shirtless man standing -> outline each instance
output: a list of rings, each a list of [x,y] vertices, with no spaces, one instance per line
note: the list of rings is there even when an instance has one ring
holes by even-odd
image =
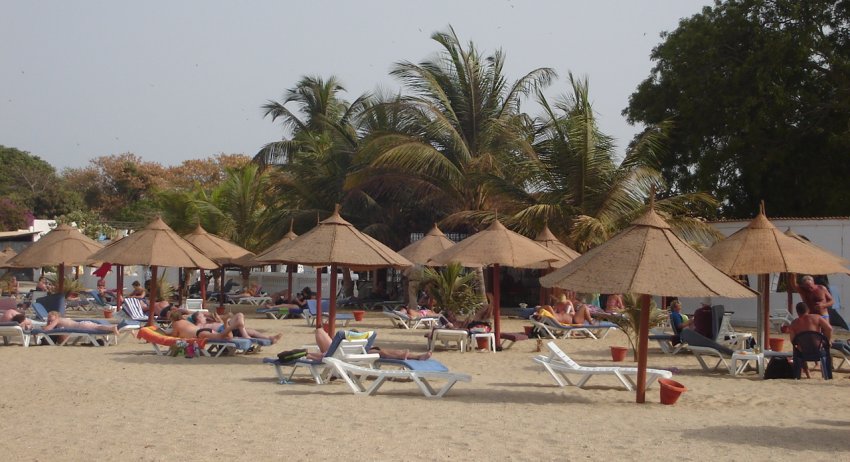
[[[796,305],[796,310],[798,314],[798,318],[791,323],[788,329],[789,338],[793,341],[796,335],[802,332],[811,331],[822,333],[827,339],[831,343],[832,328],[828,321],[821,316],[816,314],[809,313],[809,309],[805,303],[801,302]]]
[[[811,314],[817,314],[821,316],[825,319],[829,318],[828,308],[832,306],[834,301],[828,289],[824,286],[815,284],[813,277],[809,275],[803,276],[801,283],[798,285],[796,281],[796,274],[790,274],[790,287],[798,292],[805,303],[808,307]]]

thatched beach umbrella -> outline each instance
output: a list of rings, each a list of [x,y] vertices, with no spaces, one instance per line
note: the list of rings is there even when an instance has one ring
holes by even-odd
[[[496,219],[488,228],[465,239],[433,257],[431,261],[441,264],[456,262],[468,267],[483,266],[492,266],[493,280],[493,298],[494,334],[498,343],[501,334],[500,317],[500,287],[499,272],[500,266],[505,266],[517,268],[528,268],[545,261],[558,261],[560,257],[548,249],[528,238],[506,228]]]
[[[417,297],[414,286],[417,280],[422,280],[423,266],[428,266],[431,258],[436,255],[455,244],[452,240],[447,237],[435,224],[431,230],[420,239],[398,251],[398,253],[412,262],[415,266],[404,272],[409,281],[408,300],[408,306],[414,306],[417,301]],[[430,265],[434,265],[433,261]]]
[[[582,255],[557,239],[546,224],[539,234],[535,237],[534,241],[545,247],[562,258],[560,260],[548,262],[542,262],[529,268],[532,269],[541,269],[541,276],[549,273],[552,269],[561,267],[572,261]],[[540,305],[546,304],[546,291],[541,285],[540,298]]]
[[[332,336],[335,327],[336,305],[336,270],[337,266],[358,270],[370,270],[389,267],[399,269],[405,268],[412,265],[409,261],[388,247],[371,237],[358,231],[352,224],[341,218],[338,204],[332,216],[318,223],[316,227],[295,239],[287,248],[275,253],[276,261],[288,264],[302,264],[316,267],[331,266],[330,287],[329,331]],[[321,326],[321,308],[320,287],[317,287],[317,327]],[[320,273],[317,268],[317,281],[320,282]]]
[[[842,266],[840,258],[824,250],[785,235],[768,220],[764,213],[764,204],[762,203],[758,214],[748,225],[722,240],[704,252],[705,257],[721,270],[730,275],[738,275],[759,274],[759,290],[762,296],[758,305],[758,341],[764,347],[769,336],[769,274],[776,272],[818,274],[843,273],[850,274],[850,270]]]
[[[83,264],[89,260],[92,254],[102,249],[102,245],[84,235],[78,230],[66,224],[61,224],[5,263],[9,266],[15,267],[32,268],[58,265],[57,286],[58,293],[64,293],[64,274],[65,266]]]
[[[235,244],[216,235],[209,233],[198,224],[195,230],[191,233],[182,237],[196,247],[207,257],[220,265],[222,273],[221,277],[223,289],[224,284],[224,270],[225,266],[234,264],[241,267],[240,262],[254,257],[253,253]],[[202,299],[206,300],[206,278],[203,270],[201,270],[201,283]],[[222,290],[220,296],[221,305],[223,306],[225,294]]]
[[[642,403],[645,399],[648,333],[650,297],[654,294],[673,294],[692,297],[717,296],[736,298],[755,297],[755,293],[716,268],[699,253],[675,236],[670,227],[653,209],[651,203],[649,211],[631,223],[630,227],[561,268],[540,279],[541,284],[547,287],[558,287],[587,292],[641,294],[641,314],[639,330],[638,355],[637,402]]]
[[[196,247],[179,236],[158,217],[143,229],[135,232],[113,243],[91,256],[91,260],[121,265],[142,265],[151,267],[151,275],[149,325],[153,324],[154,312],[153,307],[156,302],[157,284],[157,270],[159,266],[210,269],[218,268],[218,264],[207,257]]]
[[[431,230],[422,238],[398,251],[398,254],[409,260],[411,262],[418,265],[428,265],[431,258],[436,255],[456,244],[444,234],[435,223]]]
[[[3,251],[0,251],[0,268],[4,268],[6,263],[12,258],[18,254],[7,244]]]
[[[287,268],[288,290],[290,300],[292,297],[292,287],[293,271],[297,266],[285,263],[277,257],[279,253],[287,249],[298,236],[293,230],[294,219],[290,221],[290,230],[277,242],[254,257],[251,262],[255,266],[270,264],[286,264]]]

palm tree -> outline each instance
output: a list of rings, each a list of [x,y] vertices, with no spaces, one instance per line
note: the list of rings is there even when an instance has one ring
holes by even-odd
[[[665,184],[656,162],[658,152],[662,149],[671,126],[670,122],[646,129],[630,146],[619,166],[614,161],[614,144],[612,138],[600,132],[590,101],[588,79],[576,80],[571,73],[569,77],[572,93],[552,104],[539,92],[538,99],[545,112],[537,132],[535,147],[539,160],[526,163],[524,182],[528,185],[525,193],[510,187],[493,187],[509,196],[512,203],[522,205],[511,221],[522,231],[532,232],[539,228],[541,223],[547,222],[554,233],[578,250],[583,252],[607,240],[643,211],[651,190],[664,190]],[[716,207],[717,202],[704,192],[663,197],[656,202],[656,208],[686,240],[715,236],[710,227],[695,217],[697,213]]]
[[[280,121],[289,138],[267,144],[254,158],[259,165],[273,165],[276,169],[273,184],[277,192],[286,199],[286,206],[278,213],[280,221],[286,221],[292,216],[301,227],[312,227],[318,215],[329,216],[337,203],[342,204],[342,213],[352,216],[350,200],[361,193],[356,190],[346,190],[344,186],[346,176],[352,169],[352,162],[358,149],[359,135],[353,121],[365,108],[370,98],[369,94],[360,95],[351,105],[339,96],[345,90],[337,78],[332,76],[326,80],[315,76],[303,77],[293,88],[288,90],[281,102],[269,101],[263,108],[272,121]],[[295,105],[297,110],[290,110],[290,105]]]
[[[454,30],[450,28],[448,32],[432,34],[432,38],[442,46],[443,51],[437,58],[418,64],[403,62],[397,64],[392,72],[412,94],[387,104],[396,105],[398,129],[371,137],[361,154],[369,168],[356,174],[358,179],[368,176],[389,179],[399,175],[409,178],[415,188],[427,191],[429,200],[445,207],[447,215],[441,222],[446,225],[474,229],[493,218],[499,200],[490,195],[487,185],[489,177],[509,179],[524,160],[534,155],[524,116],[519,111],[521,99],[532,91],[548,83],[555,74],[551,69],[543,68],[532,71],[510,85],[502,73],[505,57],[500,50],[487,57],[482,57],[473,44],[463,47]]]

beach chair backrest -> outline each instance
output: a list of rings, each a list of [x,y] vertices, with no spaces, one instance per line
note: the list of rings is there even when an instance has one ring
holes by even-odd
[[[719,344],[713,340],[706,337],[692,329],[683,329],[680,336],[682,342],[692,346],[713,348],[726,356],[730,356],[735,352],[726,346]]]
[[[31,306],[35,314],[37,320],[42,321],[47,321],[48,312],[46,308],[42,304],[38,302],[32,302]]]
[[[317,307],[315,299],[310,299],[306,301],[309,311],[312,316],[317,316]],[[330,303],[329,299],[322,299],[322,308],[323,314],[327,314],[329,310]]]
[[[89,291],[85,293],[93,300],[95,304],[102,306],[105,306],[106,304],[97,291]]]
[[[325,357],[329,357],[334,356],[341,343],[345,338],[345,331],[338,331],[333,338],[331,344],[328,349],[324,354]]]
[[[580,365],[574,361],[562,350],[553,342],[548,342],[547,345],[553,355],[566,365],[574,369],[579,369]]]
[[[64,294],[51,294],[37,299],[36,302],[40,303],[47,311],[58,311],[63,317],[65,313],[66,302]]]
[[[128,316],[132,319],[138,320],[148,318],[145,314],[141,304],[141,299],[129,297],[123,300],[122,307],[122,311]]]

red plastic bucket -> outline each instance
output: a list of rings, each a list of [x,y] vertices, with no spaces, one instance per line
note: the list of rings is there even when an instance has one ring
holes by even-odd
[[[612,358],[613,362],[621,362],[625,360],[626,355],[629,349],[625,347],[615,346],[610,346]]]
[[[670,379],[660,379],[658,380],[660,387],[660,400],[662,404],[669,405],[675,404],[681,394],[688,390],[686,387],[680,383]]]

